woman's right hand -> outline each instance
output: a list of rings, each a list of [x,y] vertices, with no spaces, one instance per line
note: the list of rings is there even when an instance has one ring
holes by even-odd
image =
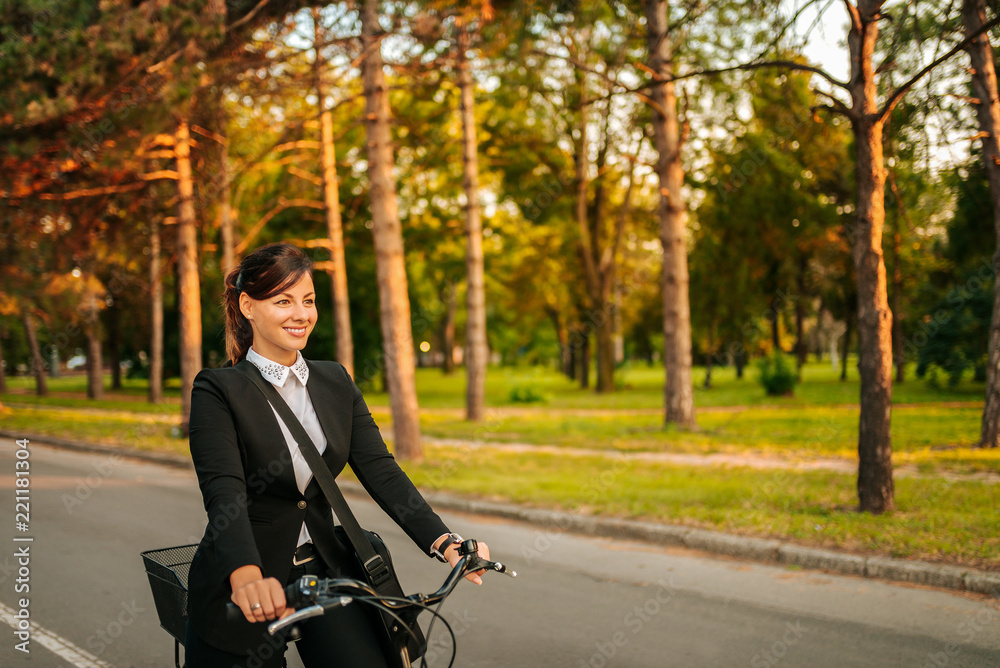
[[[263,578],[260,568],[254,565],[248,565],[236,569],[230,576],[230,582],[232,593],[231,599],[240,609],[249,622],[261,622],[282,618],[293,613],[294,609],[287,607],[284,590],[278,580],[272,577]]]

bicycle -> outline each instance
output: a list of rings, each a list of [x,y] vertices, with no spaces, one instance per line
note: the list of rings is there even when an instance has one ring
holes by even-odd
[[[388,613],[408,631],[422,612],[429,611],[433,616],[425,635],[429,638],[436,620],[440,619],[452,639],[452,653],[448,668],[453,666],[457,652],[456,637],[450,625],[439,612],[440,607],[466,574],[475,571],[491,571],[516,577],[516,572],[499,562],[483,559],[478,554],[478,543],[473,539],[467,539],[459,547],[460,558],[438,590],[430,594],[418,593],[399,598],[379,595],[367,582],[348,578],[324,578],[308,575],[287,586],[285,592],[288,605],[296,609],[293,614],[268,624],[268,632],[273,635],[288,628],[288,638],[293,641],[299,636],[295,623],[324,614],[329,610],[356,602],[374,606]],[[175,667],[180,668],[179,647],[183,645],[183,631],[186,620],[187,569],[195,545],[142,552],[161,625],[175,640]],[[405,632],[400,632],[394,642],[403,666],[412,666],[407,649]],[[242,611],[230,602],[226,613],[234,619],[243,617]]]

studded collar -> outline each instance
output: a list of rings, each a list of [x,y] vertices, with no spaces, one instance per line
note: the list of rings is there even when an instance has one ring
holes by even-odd
[[[309,374],[308,366],[301,352],[297,351],[296,362],[289,367],[273,361],[259,354],[251,346],[245,358],[256,367],[265,379],[278,387],[283,387],[290,373],[294,374],[305,387]]]

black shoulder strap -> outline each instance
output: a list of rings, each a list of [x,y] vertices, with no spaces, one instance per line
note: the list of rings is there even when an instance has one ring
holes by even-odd
[[[260,390],[282,419],[297,442],[300,450],[311,469],[320,487],[344,529],[354,549],[376,588],[378,587],[389,573],[388,567],[374,549],[349,507],[335,480],[334,476],[299,420],[272,384],[264,379],[254,365],[244,359],[235,366],[249,378]]]

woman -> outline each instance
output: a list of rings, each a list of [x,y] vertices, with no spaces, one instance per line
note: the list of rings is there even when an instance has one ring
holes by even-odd
[[[270,244],[250,253],[227,277],[224,297],[227,351],[230,363],[241,368],[204,369],[194,380],[190,424],[190,446],[209,521],[189,572],[189,619],[185,642],[185,660],[188,668],[269,668],[283,665],[284,640],[269,637],[264,622],[291,614],[284,597],[284,586],[306,574],[335,577],[359,577],[352,550],[334,535],[332,512],[288,428],[245,372],[259,373],[274,386],[297,417],[335,476],[348,463],[367,491],[425,553],[455,565],[459,540],[430,508],[388,452],[359,390],[340,363],[307,361],[300,355],[318,319],[310,261],[300,249],[288,244]],[[377,618],[363,605],[347,605],[304,623],[297,647],[306,667],[377,668],[386,664],[376,632]],[[224,611],[229,600],[238,605],[246,620],[228,622]],[[488,559],[488,548],[480,542],[480,553]],[[480,585],[477,573],[466,577]]]

